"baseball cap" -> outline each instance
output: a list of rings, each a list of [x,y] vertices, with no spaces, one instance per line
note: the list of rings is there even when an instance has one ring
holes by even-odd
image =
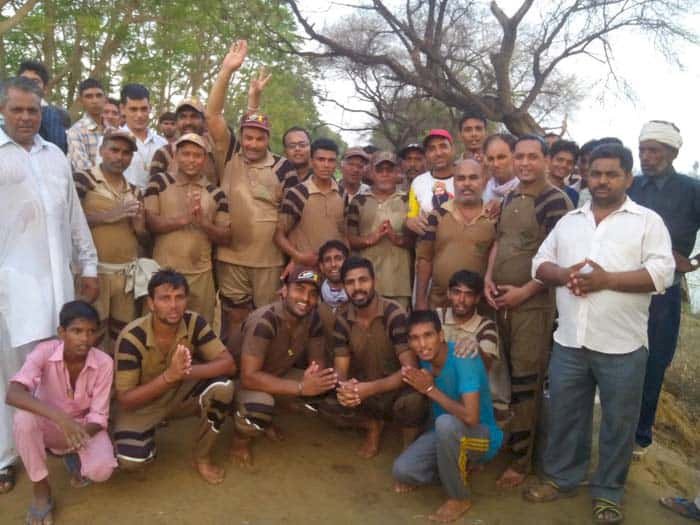
[[[103,142],[110,139],[121,139],[125,140],[130,143],[133,152],[138,151],[138,147],[135,136],[128,131],[120,129],[108,129],[104,135]]]
[[[358,147],[351,147],[346,150],[342,158],[344,160],[353,157],[360,157],[369,163],[370,157],[362,148]]]
[[[252,127],[264,130],[269,134],[270,130],[270,124],[268,116],[264,114],[256,112],[255,112],[244,115],[241,119],[240,127]]]
[[[446,138],[452,145],[453,141],[451,134],[447,130],[443,129],[431,129],[423,140],[423,147],[425,148],[427,143],[431,138],[436,137]]]
[[[204,108],[201,102],[196,98],[187,98],[180,103],[176,108],[175,113],[177,114],[180,110],[185,108],[189,108],[193,109],[203,115],[204,113]]]
[[[176,150],[181,143],[190,142],[202,147],[205,151],[209,151],[209,146],[201,135],[194,133],[186,133],[179,138],[175,143]]]
[[[384,162],[388,162],[395,166],[398,163],[394,154],[388,151],[379,151],[374,154],[372,163],[375,168],[380,164]]]
[[[418,143],[410,143],[405,146],[398,151],[398,157],[404,159],[407,152],[411,150],[417,150],[421,152],[422,153],[424,153],[424,149],[422,145]]]
[[[287,277],[287,283],[309,283],[314,284],[317,288],[320,287],[320,277],[317,271],[313,268],[306,266],[295,266]]]

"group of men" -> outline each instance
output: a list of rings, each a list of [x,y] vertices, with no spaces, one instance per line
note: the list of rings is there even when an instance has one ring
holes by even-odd
[[[377,456],[386,420],[401,428],[404,450],[394,463],[395,492],[406,493],[426,483],[441,482],[448,498],[430,518],[443,523],[457,519],[472,507],[468,483],[475,466],[490,460],[504,447],[512,461],[496,482],[502,489],[520,486],[532,470],[546,378],[550,392],[541,482],[525,488],[524,498],[540,503],[572,495],[587,478],[596,388],[602,403],[599,466],[590,481],[595,523],[622,522],[621,498],[634,450],[640,456],[651,443],[654,417],[665,370],[675,350],[680,320],[680,278],[699,265],[691,253],[700,224],[700,182],[675,172],[672,164],[683,142],[673,123],[652,120],[641,128],[639,147],[642,176],[632,177],[632,153],[617,139],[609,137],[584,144],[532,135],[487,134],[488,121],[477,111],[466,112],[458,127],[465,151],[460,157],[450,131],[436,128],[397,153],[356,147],[341,152],[335,143],[294,126],[283,134],[284,156],[269,151],[271,124],[259,105],[270,76],[261,71],[250,83],[247,109],[235,131],[222,115],[230,80],[246,59],[247,42],[238,40],[227,52],[205,105],[188,98],[159,120],[165,139],[150,128],[149,90],[138,83],[123,86],[116,117],[105,111],[109,101],[100,82],[87,78],[78,89],[85,115],[65,132],[67,157],[41,131],[46,70],[28,62],[0,87],[0,186],[5,219],[0,230],[0,392],[8,402],[0,406],[0,493],[13,489],[18,454],[35,489],[27,521],[49,524],[54,504],[47,478],[46,448],[63,455],[74,487],[108,479],[114,469],[139,470],[156,457],[156,431],[167,418],[197,411],[201,417],[194,444],[193,466],[208,483],[222,483],[224,470],[211,462],[211,452],[229,415],[234,424],[230,453],[241,465],[253,464],[252,445],[257,435],[280,436],[274,418],[276,404],[289,402],[338,426],[365,429],[360,457]]]

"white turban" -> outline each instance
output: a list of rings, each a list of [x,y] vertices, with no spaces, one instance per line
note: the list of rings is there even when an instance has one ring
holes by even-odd
[[[653,120],[644,124],[640,133],[639,140],[641,142],[649,140],[653,140],[667,145],[677,150],[681,149],[682,143],[682,139],[678,128],[675,124],[665,121]]]

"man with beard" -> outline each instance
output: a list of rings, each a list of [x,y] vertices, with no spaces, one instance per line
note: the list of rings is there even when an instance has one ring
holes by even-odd
[[[138,260],[139,242],[148,240],[142,194],[138,188],[125,179],[124,174],[130,163],[134,152],[137,148],[136,140],[131,134],[114,128],[106,132],[100,147],[101,164],[87,170],[74,173],[75,185],[97,250],[98,264],[99,295],[95,303],[100,319],[98,342],[102,341],[103,347],[111,351],[111,344],[125,325],[136,317],[135,296],[145,295],[145,291],[135,290],[136,274],[139,264]]]
[[[284,153],[287,158],[293,165],[300,183],[305,181],[311,173],[310,158],[310,151],[311,139],[308,131],[303,128],[297,126],[293,126],[284,133],[282,141],[284,149]]]
[[[429,215],[425,232],[419,239],[416,248],[417,269],[416,274],[416,309],[424,309],[447,306],[447,292],[449,279],[456,271],[465,269],[483,276],[486,272],[490,252],[496,236],[495,224],[484,211],[484,204],[481,197],[486,183],[482,166],[474,160],[463,160],[456,165],[454,179],[455,198],[447,202]]]
[[[376,294],[374,270],[369,260],[352,255],[342,266],[341,275],[350,303],[346,309],[338,312],[335,325],[334,366],[339,381],[335,400],[328,397],[320,407],[321,411],[339,424],[358,426],[366,431],[365,440],[357,453],[362,457],[368,459],[378,455],[385,419],[391,419],[401,427],[405,447],[414,440],[426,415],[427,401],[421,394],[403,386],[401,376],[401,366],[417,367],[416,356],[408,349],[406,327],[407,317],[404,309],[397,303]]]
[[[278,208],[286,189],[298,182],[292,162],[269,151],[270,123],[266,115],[257,112],[257,101],[249,101],[254,107],[241,118],[238,138],[229,127],[223,113],[225,99],[231,76],[240,68],[247,54],[247,42],[243,40],[234,43],[226,54],[210,94],[205,112],[208,129],[216,151],[224,152],[220,186],[232,204],[229,208],[231,229],[229,246],[219,246],[215,254],[217,279],[222,305],[222,338],[226,338],[237,329],[253,308],[260,307],[275,301],[285,260],[283,252],[272,241],[278,218]],[[258,88],[262,89],[267,77],[261,76]]]
[[[462,155],[462,160],[472,159],[480,163],[483,161],[483,152],[484,142],[486,138],[487,120],[484,114],[476,108],[473,108],[464,113],[459,123],[460,137],[464,145],[465,149]]]
[[[350,254],[348,248],[343,242],[336,240],[330,240],[323,244],[319,250],[319,268],[324,279],[321,288],[321,300],[318,305],[318,310],[324,331],[326,352],[329,358],[328,362],[332,364],[333,342],[333,335],[336,312],[347,304],[348,300],[340,275],[341,267]]]
[[[166,269],[155,273],[148,285],[148,315],[135,320],[125,327],[117,340],[115,356],[115,373],[116,405],[113,434],[119,466],[126,471],[140,470],[156,456],[155,432],[160,423],[168,417],[198,414],[200,419],[193,449],[193,464],[200,476],[209,484],[220,484],[224,478],[224,470],[211,463],[212,451],[226,417],[230,413],[234,392],[234,385],[231,377],[236,370],[233,358],[205,320],[197,313],[186,309],[187,304],[188,284],[184,276],[172,270]]]
[[[101,83],[93,78],[87,78],[80,83],[78,87],[80,103],[84,111],[83,117],[74,124],[67,132],[68,155],[73,171],[87,170],[94,166],[99,143],[104,131],[101,117],[106,100],[104,91]]]
[[[396,301],[404,308],[409,308],[411,295],[411,255],[412,239],[404,230],[408,205],[408,197],[405,193],[396,191],[396,185],[398,166],[394,155],[389,152],[378,152],[373,155],[372,168],[372,176],[373,184],[368,193],[357,195],[352,201],[347,212],[347,227],[350,246],[372,262],[376,275],[376,288],[382,296]]]
[[[641,456],[652,442],[652,431],[658,401],[666,369],[673,359],[678,339],[681,313],[681,279],[683,274],[697,270],[700,265],[700,255],[691,256],[700,224],[700,184],[696,179],[677,173],[672,165],[682,144],[682,139],[678,128],[672,123],[664,121],[650,121],[643,126],[639,139],[639,156],[643,176],[634,178],[627,194],[637,203],[656,211],[663,219],[670,233],[676,262],[676,273],[672,284],[665,293],[652,296],[648,322],[649,358],[647,363],[642,406],[636,436],[636,456]]]
[[[408,192],[413,180],[419,175],[426,171],[426,162],[425,153],[422,145],[415,143],[411,143],[402,148],[398,153],[400,161],[400,172],[402,179],[398,182],[400,190]]]
[[[328,391],[337,384],[337,376],[332,368],[326,368],[326,364],[323,331],[316,307],[319,295],[320,277],[313,268],[297,266],[290,273],[282,290],[282,298],[251,313],[242,326],[240,331],[234,335],[232,344],[240,370],[240,386],[236,402],[235,429],[230,451],[231,456],[243,466],[251,466],[253,462],[251,447],[252,440],[263,432],[273,439],[280,439],[279,431],[271,424],[277,397],[313,397]],[[303,361],[310,363],[305,370],[295,367]]]
[[[593,200],[562,218],[542,244],[532,262],[532,274],[549,286],[556,287],[558,322],[549,369],[550,395],[547,424],[547,443],[543,459],[543,468],[546,482],[532,487],[524,493],[526,499],[535,502],[547,502],[572,495],[589,477],[593,416],[597,389],[602,409],[597,467],[589,482],[595,523],[619,523],[623,521],[621,502],[632,455],[637,419],[642,399],[645,366],[647,362],[647,320],[653,311],[649,307],[652,293],[662,293],[673,281],[674,264],[669,233],[656,213],[636,203],[624,193],[632,183],[632,152],[620,145],[603,145],[593,150],[587,181]]]
[[[166,111],[159,116],[158,121],[158,132],[167,140],[168,144],[173,145],[178,137],[178,129],[176,123],[176,114],[170,111]]]
[[[340,168],[342,177],[338,185],[339,190],[343,198],[346,210],[355,196],[368,193],[371,187],[362,181],[370,163],[370,155],[365,152],[362,148],[356,147],[346,149],[340,164]]]
[[[409,211],[407,216],[406,227],[418,235],[423,235],[427,226],[427,218],[430,212],[438,208],[454,196],[453,178],[455,153],[451,134],[445,129],[432,129],[423,141],[423,145],[430,170],[416,177],[412,182],[409,194]]]
[[[495,202],[499,207],[505,196],[517,186],[519,181],[514,172],[513,165],[513,149],[516,141],[516,137],[508,133],[491,134],[484,142],[484,166],[488,179],[483,195],[484,204],[488,205]]]
[[[231,227],[228,201],[222,189],[210,184],[202,172],[207,156],[207,144],[201,135],[190,133],[179,138],[176,144],[175,158],[178,170],[176,174],[162,173],[152,176],[144,198],[148,228],[154,236],[153,258],[163,267],[169,267],[185,275],[189,287],[188,307],[200,314],[209,324],[213,323],[215,312],[215,289],[212,264],[212,252],[215,245],[228,245],[231,241]]]
[[[554,307],[552,295],[543,290],[543,286],[531,277],[532,258],[541,244],[557,222],[572,207],[568,198],[559,190],[546,181],[548,147],[540,136],[526,135],[517,140],[514,150],[514,168],[520,184],[504,199],[497,227],[496,243],[493,249],[485,279],[485,297],[496,310],[502,351],[508,362],[511,380],[511,409],[513,414],[509,429],[511,433],[510,445],[516,457],[498,480],[497,485],[503,488],[512,488],[521,484],[531,470],[537,424],[541,402],[542,386],[550,352]]]

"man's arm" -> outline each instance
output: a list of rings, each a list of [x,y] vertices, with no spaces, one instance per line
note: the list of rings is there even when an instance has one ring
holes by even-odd
[[[252,78],[250,83],[248,95],[248,105],[247,112],[251,113],[259,111],[261,95],[265,87],[271,78],[271,74],[266,74],[265,66],[262,66],[258,72],[257,77]]]
[[[71,164],[73,172],[86,170],[93,166],[90,159],[88,150],[86,144],[81,139],[81,134],[74,124],[66,133],[68,152],[68,158]]]
[[[236,367],[235,362],[229,351],[223,351],[211,360],[204,363],[192,364],[190,371],[187,375],[187,379],[208,379],[223,376],[229,377],[234,375]]]
[[[456,417],[468,426],[478,425],[480,421],[480,395],[478,391],[462,394],[461,399],[461,403],[452,399],[446,395],[435,386],[431,391],[426,394],[428,398],[442,406],[445,410]]]

